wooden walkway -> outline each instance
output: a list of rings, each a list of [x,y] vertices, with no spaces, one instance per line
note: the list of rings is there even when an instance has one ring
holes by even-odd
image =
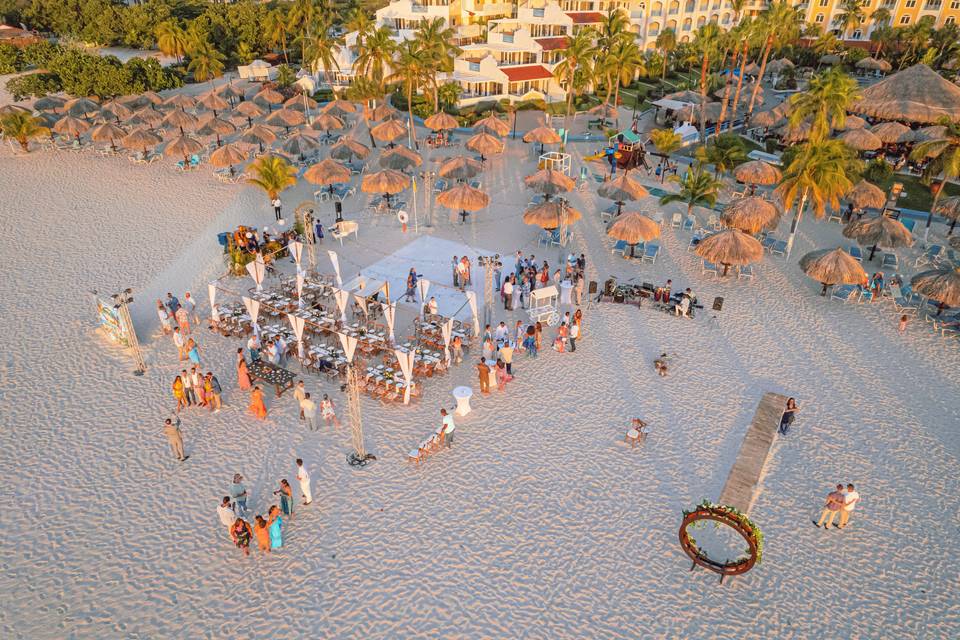
[[[720,496],[719,503],[734,507],[747,515],[757,495],[759,483],[771,449],[775,440],[787,397],[776,393],[764,393],[743,441]]]

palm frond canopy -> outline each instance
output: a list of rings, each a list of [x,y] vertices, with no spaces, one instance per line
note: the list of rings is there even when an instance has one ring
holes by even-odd
[[[743,183],[767,186],[777,184],[782,178],[782,173],[776,166],[761,160],[755,160],[742,163],[735,168],[734,175],[737,180]]]
[[[199,153],[203,151],[204,145],[199,141],[186,135],[182,135],[170,141],[166,146],[164,150],[164,156],[170,156],[185,157],[190,155]]]
[[[614,220],[607,230],[607,235],[615,239],[624,241],[631,245],[652,240],[660,236],[661,230],[660,225],[648,217],[638,212],[625,212]]]
[[[440,112],[427,117],[424,121],[424,125],[433,131],[448,130],[458,128],[458,121],[451,115],[444,112]]]
[[[897,120],[928,124],[935,124],[941,117],[945,116],[954,121],[960,120],[960,87],[947,80],[924,64],[918,64],[890,76],[873,85],[862,90],[860,99],[852,103],[850,111],[882,119]]]
[[[465,144],[465,147],[482,155],[492,155],[502,153],[504,146],[502,141],[491,135],[486,133],[478,133],[471,137]]]
[[[571,207],[567,202],[549,201],[534,206],[524,211],[523,220],[525,224],[536,226],[546,229],[555,229],[564,224],[571,224],[581,219],[582,215],[580,211]]]
[[[211,117],[204,121],[197,130],[197,134],[206,136],[219,135],[228,135],[236,131],[236,127],[231,123],[219,118]]]
[[[93,117],[100,111],[100,104],[91,98],[80,97],[69,100],[64,103],[64,109],[69,115],[80,118],[87,117]]]
[[[933,210],[933,213],[941,215],[952,220],[960,220],[960,196],[953,196],[951,197],[946,197],[939,200]]]
[[[53,125],[52,130],[57,133],[65,135],[78,136],[84,133],[90,128],[90,123],[69,115],[61,118]]]
[[[285,127],[286,128],[298,126],[304,124],[306,120],[303,113],[289,108],[282,108],[273,112],[265,119],[265,123],[269,125]]]
[[[418,167],[422,164],[422,159],[419,154],[404,146],[397,146],[392,149],[385,150],[381,155],[379,159],[379,163],[382,168],[403,171],[413,168]]]
[[[291,109],[302,112],[309,110],[317,109],[319,105],[317,101],[305,94],[297,94],[287,100],[283,103],[284,108]]]
[[[482,169],[480,162],[466,157],[459,156],[447,159],[439,166],[438,172],[441,177],[459,180],[467,180],[472,178],[481,173]]]
[[[561,172],[550,169],[543,169],[532,175],[524,178],[524,182],[527,187],[545,195],[554,195],[565,192],[571,191],[574,187],[576,182]]]
[[[124,137],[120,142],[124,147],[132,149],[144,149],[158,145],[162,142],[161,138],[147,129],[136,129]]]
[[[510,130],[510,125],[505,121],[491,114],[475,123],[473,129],[478,132],[484,132],[493,135],[502,137],[507,135]]]
[[[356,113],[356,108],[353,103],[342,99],[335,99],[323,107],[323,113],[327,113],[341,117],[351,114]]]
[[[280,104],[285,100],[282,94],[275,90],[270,88],[264,88],[253,97],[251,100],[259,105],[267,105]]]
[[[949,267],[922,272],[914,276],[911,280],[913,291],[926,296],[948,307],[960,307],[960,268]]]
[[[886,202],[886,194],[880,188],[865,180],[861,180],[845,194],[844,198],[854,206],[859,209],[868,208],[882,208]]]
[[[804,121],[796,126],[792,126],[788,123],[776,131],[784,142],[790,142],[794,143],[804,141],[808,139],[812,129],[812,124],[808,121]]]
[[[911,130],[906,126],[898,122],[882,122],[871,128],[870,131],[885,144],[894,144],[909,141],[912,135]]]
[[[162,125],[173,128],[181,128],[185,130],[190,130],[196,128],[199,123],[198,119],[194,115],[178,109],[169,113],[162,119]]]
[[[373,127],[370,131],[371,135],[377,140],[385,142],[391,142],[397,138],[406,134],[408,129],[398,120],[391,119],[383,122]]]
[[[319,147],[319,142],[314,138],[301,132],[296,132],[284,141],[282,147],[283,151],[295,156],[302,156],[310,153]]]
[[[311,127],[315,130],[329,131],[332,130],[339,130],[344,128],[345,124],[340,118],[330,114],[320,114],[314,118]]]
[[[183,109],[193,109],[197,103],[195,99],[185,94],[176,94],[163,101],[165,106]]]
[[[857,116],[847,115],[842,130],[848,131],[856,129],[864,129],[868,127],[867,123],[864,119]]]
[[[472,212],[477,211],[489,205],[490,196],[478,189],[471,187],[465,183],[461,183],[439,194],[436,199],[437,203],[446,208],[456,211],[467,211]]]
[[[810,252],[801,258],[799,264],[804,273],[815,280],[826,285],[847,284],[857,284],[866,285],[868,278],[860,262],[855,259],[841,248],[831,250],[827,249]]]
[[[162,113],[148,107],[135,112],[132,117],[128,119],[128,123],[138,125],[145,125],[151,127],[158,127],[162,122],[164,117]]]
[[[601,103],[589,109],[588,113],[592,115],[596,115],[606,119],[613,119],[618,117],[618,111],[613,105]]]
[[[734,228],[749,234],[755,234],[765,230],[775,229],[779,223],[782,212],[774,203],[758,196],[749,196],[734,200],[723,210],[720,219],[726,226]]]
[[[866,129],[850,129],[839,135],[838,138],[844,141],[850,148],[860,151],[870,151],[880,149],[883,145],[883,141],[874,133]]]
[[[36,100],[33,106],[37,111],[55,111],[63,107],[66,101],[65,99],[58,96],[51,95],[42,97]]]
[[[239,140],[252,144],[272,144],[277,138],[276,133],[268,127],[260,124],[255,124],[244,131]]]
[[[222,146],[210,154],[210,163],[216,167],[228,167],[244,163],[247,159],[247,153],[242,150],[236,143],[230,143]]]
[[[523,137],[523,141],[528,143],[555,144],[561,141],[559,134],[551,128],[544,126],[540,126],[527,132]]]
[[[699,92],[688,90],[681,90],[664,96],[664,99],[680,102],[686,102],[699,105],[703,99]]]
[[[710,262],[725,265],[745,265],[760,260],[763,255],[763,248],[760,242],[753,237],[737,229],[727,229],[715,233],[703,239],[697,246],[695,250],[696,255]]]
[[[214,91],[210,91],[202,96],[197,103],[199,106],[212,111],[222,111],[230,108],[229,102],[219,94]]]
[[[118,100],[113,100],[104,104],[100,112],[103,117],[121,120],[126,120],[134,115],[134,111]]]
[[[351,174],[349,169],[331,158],[327,158],[313,165],[307,169],[303,176],[308,181],[314,184],[326,186],[333,184],[341,184],[350,182]]]
[[[842,232],[844,236],[855,240],[863,246],[874,246],[887,248],[908,247],[913,245],[913,237],[911,233],[902,223],[887,216],[882,215],[874,218],[868,218],[852,221],[845,226]]]
[[[245,101],[237,105],[234,111],[238,114],[250,118],[255,118],[263,116],[265,112],[262,108],[252,101]]]
[[[372,110],[371,114],[371,118],[375,120],[380,120],[380,121],[388,119],[401,117],[401,114],[394,108],[385,102],[381,102],[377,107]]]
[[[366,193],[372,193],[395,194],[400,192],[407,188],[410,184],[410,177],[398,171],[387,169],[377,172],[368,174],[364,176],[361,184],[361,190]]]
[[[623,172],[620,176],[613,180],[603,183],[598,190],[598,194],[602,197],[619,202],[630,201],[635,201],[650,195],[648,190],[635,180],[629,176],[629,172]]]
[[[126,132],[121,128],[112,122],[108,122],[96,126],[91,129],[90,134],[92,140],[100,142],[113,142],[121,139],[126,136]]]
[[[366,158],[370,154],[370,149],[361,143],[351,138],[343,138],[331,147],[330,153],[330,157],[338,160],[350,160],[354,157],[362,159]]]

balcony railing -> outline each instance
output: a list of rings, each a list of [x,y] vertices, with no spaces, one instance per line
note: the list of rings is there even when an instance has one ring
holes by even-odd
[[[418,4],[411,4],[411,11],[414,13],[428,13],[428,7],[424,5]]]
[[[930,1],[928,0],[923,6],[923,10],[928,11],[939,10],[942,6],[942,0],[936,0]]]

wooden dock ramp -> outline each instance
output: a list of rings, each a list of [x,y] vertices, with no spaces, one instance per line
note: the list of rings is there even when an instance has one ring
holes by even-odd
[[[779,424],[788,398],[783,395],[769,392],[764,394],[758,406],[724,486],[719,500],[720,504],[734,507],[747,515],[757,495],[760,481],[765,465],[777,435]]]

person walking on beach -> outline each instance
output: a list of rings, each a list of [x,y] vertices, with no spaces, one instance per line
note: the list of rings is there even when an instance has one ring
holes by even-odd
[[[463,358],[462,338],[458,335],[459,336],[454,336],[451,342],[453,352],[452,355],[454,364],[458,364],[462,362]]]
[[[267,412],[264,401],[263,394],[259,386],[254,386],[251,392],[251,397],[249,409],[258,419],[265,419]]]
[[[236,546],[243,551],[246,556],[249,556],[249,547],[252,536],[252,531],[250,525],[246,521],[239,517],[237,517],[230,529],[230,534]]]
[[[511,342],[507,340],[499,350],[500,357],[504,364],[506,373],[512,377],[512,359],[514,350]]]
[[[184,295],[185,295],[182,305],[187,311],[190,320],[193,324],[200,325],[199,317],[196,311],[196,304],[188,290]]]
[[[233,482],[230,488],[230,496],[233,501],[235,512],[239,515],[248,513],[247,502],[248,494],[243,482],[243,476],[238,473],[233,476]]]
[[[282,202],[278,196],[272,201],[272,205],[274,209],[275,217],[277,222],[280,222],[282,219]]]
[[[840,512],[840,522],[837,528],[842,529],[846,527],[850,517],[860,499],[860,495],[855,489],[854,484],[848,484],[843,497],[843,506]]]
[[[441,429],[444,434],[444,442],[446,447],[450,447],[452,445],[454,432],[456,427],[454,421],[453,416],[448,414],[447,410],[441,407],[440,412],[442,422]]]
[[[303,459],[296,459],[297,473],[296,477],[301,489],[303,497],[303,504],[308,505],[312,503],[311,479],[309,474],[304,467]]]
[[[900,335],[903,335],[907,327],[909,319],[907,315],[901,315],[898,325],[898,331]]]
[[[329,427],[332,422],[335,428],[339,428],[340,424],[336,416],[334,406],[331,400],[327,394],[324,394],[320,404],[321,415],[324,419],[325,425]]]
[[[267,522],[271,549],[278,549],[282,547],[282,527],[283,523],[279,508],[273,504],[268,512],[268,518]]]
[[[302,403],[306,394],[305,388],[303,380],[299,380],[294,390],[293,397],[300,407],[299,418],[302,422],[305,418],[304,410]]]
[[[788,398],[787,404],[781,419],[779,427],[779,433],[783,435],[787,435],[790,426],[794,422],[795,414],[799,409],[794,398]]]
[[[489,395],[489,381],[490,369],[483,358],[481,358],[477,366],[479,377],[480,391],[485,395]]]
[[[168,292],[167,295],[166,305],[171,315],[171,316],[175,317],[177,311],[181,305],[178,299],[170,292]]]
[[[170,314],[164,305],[161,299],[156,300],[157,308],[157,314],[160,321],[163,334],[168,336],[172,331],[172,326]]]
[[[814,521],[815,526],[819,528],[822,524],[825,529],[829,529],[834,519],[840,511],[843,505],[844,495],[842,484],[836,484],[836,490],[828,494],[825,506],[818,521]]]
[[[186,388],[182,376],[177,375],[172,385],[172,392],[177,404],[175,411],[177,414],[183,408],[189,406],[186,394]]]
[[[220,503],[217,508],[217,513],[221,523],[226,527],[229,536],[231,528],[235,521],[236,516],[231,504],[229,496],[223,496]]]
[[[404,295],[406,302],[414,302],[416,297],[416,289],[418,276],[414,268],[411,268],[406,279],[406,290]]]
[[[217,378],[211,372],[207,372],[205,380],[205,389],[207,397],[207,401],[210,408],[213,413],[219,413],[222,406],[221,394],[222,396],[222,388]]]
[[[316,403],[311,398],[311,394],[307,391],[299,404],[301,415],[305,418],[309,431],[317,431],[316,417],[317,409]]]
[[[293,510],[293,493],[291,487],[286,479],[282,479],[278,490],[274,491],[274,495],[280,495],[280,510],[284,516],[292,516]]]
[[[177,417],[175,424],[172,418],[167,418],[164,424],[164,433],[173,452],[179,461],[185,461],[189,456],[184,455],[184,448],[181,430],[180,429],[181,421]]]
[[[178,351],[178,358],[180,362],[187,359],[186,343],[184,339],[183,335],[179,326],[173,328],[172,339]]]
[[[267,521],[260,515],[255,516],[254,533],[257,540],[258,548],[265,553],[269,553],[271,548],[271,539]]]
[[[236,369],[237,367],[238,385],[242,391],[251,388],[251,383],[248,372],[247,365],[243,356],[243,349],[239,348],[237,351],[237,362]]]

